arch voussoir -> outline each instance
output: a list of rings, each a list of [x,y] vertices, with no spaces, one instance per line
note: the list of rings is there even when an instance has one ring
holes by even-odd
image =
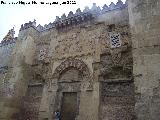
[[[73,67],[80,71],[80,73],[81,71],[84,76],[88,76],[89,78],[90,74],[89,69],[85,63],[81,60],[73,58],[68,58],[68,59],[61,63],[55,70],[55,71],[53,75],[54,79],[56,76],[56,78],[60,78],[59,77],[62,73],[62,72],[71,67]]]

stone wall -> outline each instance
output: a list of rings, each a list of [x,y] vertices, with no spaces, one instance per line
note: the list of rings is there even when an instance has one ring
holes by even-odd
[[[31,37],[29,35],[28,38],[29,39],[23,38],[19,36],[15,41],[15,37],[11,40],[9,40],[5,39],[1,44],[3,49],[2,48],[0,52],[1,52],[3,57],[1,60],[1,64],[4,65],[9,66],[7,67],[3,67],[3,77],[1,78],[1,82],[5,83],[1,85],[2,91],[6,95],[1,96],[1,107],[2,109],[0,113],[0,119],[4,120],[9,119],[15,119],[17,120],[19,116],[20,110],[22,103],[23,99],[22,99],[26,92],[26,91],[28,84],[29,81],[27,80],[31,79],[31,66],[33,59],[32,55],[34,54],[33,50],[34,48],[34,44],[32,44],[33,39],[29,38]],[[26,36],[28,35],[27,33]],[[26,41],[27,39],[27,43]]]
[[[114,120],[123,119],[130,120],[134,119],[145,120],[155,120],[159,119],[160,81],[159,82],[160,75],[159,66],[160,61],[159,36],[159,18],[160,3],[156,0],[139,0],[129,0],[129,6],[128,7],[119,0],[116,5],[112,3],[108,8],[105,4],[102,10],[94,4],[91,9],[86,8],[82,13],[80,9],[77,9],[76,13],[70,12],[67,18],[64,14],[60,19],[58,16],[54,22],[44,26],[37,26],[35,21],[22,25],[16,42],[0,45],[0,55],[2,56],[0,59],[0,108],[0,120],[37,119],[42,120],[53,119],[53,112],[57,109],[61,109],[63,95],[69,95],[65,92],[76,92],[78,103],[78,109],[76,112],[76,119],[79,120]],[[8,34],[5,38],[11,38]],[[11,92],[8,94],[3,94]]]
[[[160,106],[160,88],[160,56],[160,42],[159,38],[160,28],[160,1],[158,0],[129,0],[128,4],[129,12],[130,23],[132,36],[133,58],[133,71],[134,77],[135,91],[136,99],[135,110],[137,117],[138,120],[156,120],[160,119],[160,110],[159,112]]]
[[[36,27],[35,21],[22,25],[16,42],[10,58],[8,58],[13,69],[9,69],[8,74],[5,81],[12,83],[14,94],[9,97],[4,97],[4,101],[0,103],[2,107],[8,110],[1,111],[1,119],[14,119],[12,120],[21,119],[41,119],[39,120],[49,119],[49,120],[53,118],[53,113],[58,107],[60,110],[63,94],[63,92],[77,92],[79,104],[76,119],[79,120],[97,120],[101,114],[105,113],[105,110],[101,109],[101,113],[99,112],[100,104],[107,104],[101,101],[102,95],[107,88],[105,87],[100,88],[101,80],[99,75],[104,77],[104,81],[127,79],[129,82],[132,75],[131,66],[132,68],[132,57],[130,49],[131,44],[129,27],[128,24],[128,17],[127,4],[123,4],[120,0],[116,5],[112,3],[108,8],[105,4],[102,10],[94,4],[91,10],[86,8],[82,13],[79,8],[74,15],[70,12],[68,18],[63,15],[53,23],[48,25],[44,28],[40,27]],[[109,54],[109,59],[104,55]],[[9,62],[2,59],[0,59],[7,63]],[[7,68],[3,68],[4,72]],[[111,72],[107,70],[111,68]],[[132,92],[133,87],[130,88]],[[119,88],[122,85],[118,85]],[[81,74],[79,79],[79,74]]]
[[[134,98],[134,86],[133,81],[128,82],[128,81],[123,82],[117,81],[119,82],[107,82],[109,83],[104,82],[102,83],[101,90],[101,106],[100,113],[101,111],[100,119],[103,120],[123,120],[121,119],[128,120],[133,120],[135,119],[134,106],[135,103]]]

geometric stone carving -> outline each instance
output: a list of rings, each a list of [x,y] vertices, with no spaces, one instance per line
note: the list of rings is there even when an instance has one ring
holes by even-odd
[[[111,48],[115,48],[120,47],[122,42],[121,43],[120,34],[118,33],[110,33],[110,40]]]
[[[111,54],[114,65],[118,65],[120,63],[121,57],[121,51],[119,49],[115,49],[111,51]]]
[[[38,60],[44,60],[44,58],[45,58],[47,53],[47,49],[45,48],[41,48],[39,52]]]
[[[89,77],[90,76],[88,67],[87,66],[83,61],[76,59],[72,58],[68,58],[68,59],[61,63],[55,70],[55,72],[53,76],[58,78],[63,71],[70,67],[74,67],[75,68],[81,72],[82,72],[82,75],[86,77]]]

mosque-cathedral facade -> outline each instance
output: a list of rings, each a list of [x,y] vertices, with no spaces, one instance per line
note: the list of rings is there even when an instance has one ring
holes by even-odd
[[[19,31],[18,37],[14,37],[14,29],[11,29],[0,43],[0,120],[54,120],[54,112],[59,110],[61,120],[160,120],[160,11],[160,0],[127,0],[125,4],[120,0],[116,4],[112,3],[109,6],[105,5],[101,8],[94,3],[91,9],[87,7],[82,11],[78,8],[74,14],[71,10],[68,15],[63,14],[60,18],[57,16],[55,21],[44,26],[40,25],[36,26],[36,21],[23,24]]]

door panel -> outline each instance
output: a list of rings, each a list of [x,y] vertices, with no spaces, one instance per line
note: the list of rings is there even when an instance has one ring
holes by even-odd
[[[75,120],[76,114],[78,109],[77,102],[77,93],[75,92],[65,92],[64,91],[62,100],[61,113],[61,120]]]

